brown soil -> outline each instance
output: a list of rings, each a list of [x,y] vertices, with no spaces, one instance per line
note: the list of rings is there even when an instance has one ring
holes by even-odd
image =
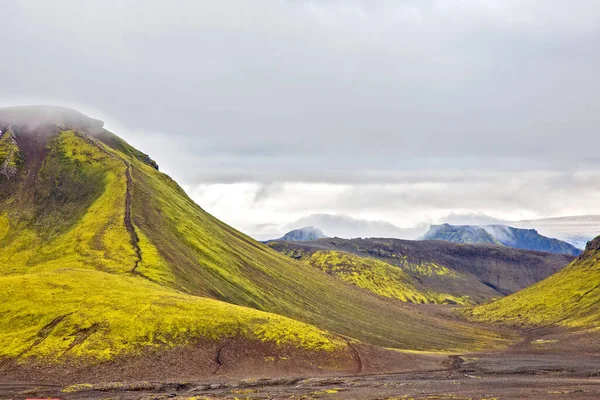
[[[109,362],[97,363],[70,362],[59,364],[49,364],[39,361],[27,361],[20,363],[10,360],[0,361],[0,377],[6,381],[64,385],[85,382],[102,382],[143,380],[196,381],[207,377],[225,379],[255,377],[288,377],[300,375],[318,376],[327,375],[374,374],[382,371],[395,372],[437,370],[445,368],[442,364],[447,357],[442,355],[420,355],[400,352],[360,343],[351,343],[345,350],[334,352],[301,350],[293,347],[283,347],[269,343],[253,342],[238,337],[226,338],[219,342],[204,342],[189,346],[151,352],[138,356],[123,357]]]
[[[33,127],[19,126],[11,126],[16,138],[17,144],[25,159],[25,173],[26,179],[22,188],[23,192],[19,198],[23,199],[33,198],[38,173],[49,151],[47,145],[49,139],[56,129],[56,126],[37,126]]]
[[[53,397],[63,399],[194,399],[287,399],[291,398],[310,399],[466,399],[600,399],[599,356],[591,356],[526,354],[518,355],[500,354],[490,355],[482,354],[465,357],[463,366],[457,369],[366,375],[338,376],[319,376],[297,373],[268,378],[243,379],[210,377],[188,380],[123,380],[70,387],[65,384],[51,384],[35,383],[26,379],[19,381],[6,379],[0,383],[0,398],[6,399],[41,398]],[[252,374],[248,368],[245,373]]]
[[[0,399],[44,398],[51,397],[63,399],[188,399],[192,398],[221,399],[286,399],[290,398],[363,399],[600,399],[600,341],[597,334],[547,330],[527,331],[522,342],[504,351],[486,353],[453,355],[404,353],[352,342],[345,352],[331,353],[311,353],[262,343],[258,344],[236,339],[226,339],[218,343],[202,343],[186,348],[178,348],[92,366],[62,365],[49,368],[33,363],[19,365],[9,362],[0,363]]]

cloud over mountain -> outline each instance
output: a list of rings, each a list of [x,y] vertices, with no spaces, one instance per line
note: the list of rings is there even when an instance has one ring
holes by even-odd
[[[577,7],[562,1],[366,1],[263,1],[257,4],[239,0],[208,2],[179,1],[174,8],[155,0],[145,2],[108,0],[96,4],[66,0],[60,6],[46,2],[14,2],[1,5],[4,22],[0,37],[10,61],[0,65],[1,103],[49,103],[70,105],[101,118],[144,152],[154,154],[161,167],[192,191],[241,192],[250,184],[273,190],[253,195],[237,207],[254,221],[242,222],[231,208],[207,207],[209,211],[247,230],[262,219],[284,224],[283,212],[271,219],[267,210],[269,198],[282,202],[289,191],[281,186],[300,183],[311,187],[299,195],[316,191],[322,182],[333,186],[325,194],[336,200],[335,207],[305,196],[305,212],[299,213],[293,205],[284,211],[295,218],[314,213],[344,213],[358,218],[386,220],[398,225],[412,215],[429,219],[451,212],[481,212],[499,219],[523,219],[559,215],[597,214],[600,194],[593,184],[600,179],[600,159],[592,143],[598,134],[600,97],[599,4],[591,0],[578,1]],[[578,198],[566,194],[577,190]]]

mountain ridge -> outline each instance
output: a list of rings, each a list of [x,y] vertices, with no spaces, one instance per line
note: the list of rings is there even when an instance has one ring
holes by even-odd
[[[459,243],[483,243],[496,244],[516,248],[539,251],[545,251],[558,254],[567,254],[575,256],[581,255],[581,250],[566,242],[553,238],[549,238],[539,234],[536,229],[528,229],[516,228],[501,224],[483,225],[479,226],[471,225],[451,225],[446,223],[441,225],[431,225],[429,231],[424,234],[423,239],[428,240],[442,240]]]

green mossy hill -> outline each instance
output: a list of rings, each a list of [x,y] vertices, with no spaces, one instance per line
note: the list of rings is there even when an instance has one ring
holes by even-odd
[[[422,284],[402,269],[377,259],[359,256],[349,253],[334,251],[317,251],[302,261],[327,273],[338,277],[350,284],[363,288],[381,296],[398,299],[405,302],[418,303],[463,304],[471,304],[468,295],[461,298],[447,294],[439,293],[424,288]],[[454,273],[443,267],[434,264],[422,265],[422,270],[434,274],[446,275]]]
[[[600,328],[600,236],[588,244],[585,252],[576,260],[566,268],[539,283],[503,299],[477,307],[470,311],[473,318],[477,320],[531,326],[539,326],[556,325],[575,328]]]
[[[12,294],[4,299],[2,315],[21,322],[1,324],[0,337],[14,337],[7,355],[14,356],[30,343],[33,347],[23,354],[42,355],[54,350],[61,355],[66,345],[56,340],[37,340],[49,330],[43,328],[60,316],[71,313],[57,324],[65,329],[65,342],[73,344],[67,354],[99,356],[138,350],[144,346],[180,344],[185,336],[213,338],[225,334],[216,327],[232,318],[253,327],[251,340],[278,337],[278,341],[305,346],[290,328],[282,331],[274,329],[275,314],[303,323],[301,328],[330,339],[325,330],[381,346],[429,351],[445,350],[460,351],[504,346],[507,338],[492,329],[477,328],[441,313],[427,313],[393,299],[383,298],[345,283],[308,265],[295,261],[240,233],[202,210],[172,179],[158,171],[148,157],[101,127],[95,120],[88,122],[80,115],[60,115],[60,124],[50,125],[51,118],[44,114],[44,124],[25,124],[20,109],[18,125],[0,108],[0,126],[14,125],[14,138],[23,156],[23,171],[10,181],[0,181],[0,237],[0,292]],[[144,315],[144,338],[127,336],[124,315]],[[145,306],[154,311],[159,307],[144,302],[142,297],[155,298],[164,293],[172,293],[173,307],[148,315]],[[88,318],[102,328],[82,342],[73,338],[78,326],[85,331]],[[45,288],[44,299],[35,310],[35,296],[43,295],[32,286]],[[88,346],[99,346],[100,338],[112,345],[86,353]],[[248,317],[250,309],[266,312],[269,318]],[[159,335],[166,330],[169,337],[179,330],[182,334],[170,342]],[[91,296],[79,307],[75,307],[87,294]],[[208,306],[228,312],[211,312]],[[66,299],[65,308],[58,302],[60,298]],[[282,319],[283,328],[293,323]],[[80,290],[74,283],[84,279]],[[109,298],[110,302],[101,301],[102,296]],[[100,285],[102,279],[112,284]]]

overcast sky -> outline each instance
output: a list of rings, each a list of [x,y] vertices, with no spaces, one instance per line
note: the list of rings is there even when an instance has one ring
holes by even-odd
[[[408,227],[458,216],[518,219],[600,213],[600,2],[596,0],[218,0],[160,1],[0,0],[1,29],[0,104],[9,105],[42,103],[69,106],[106,121],[107,127],[156,159],[163,171],[173,176],[204,209],[245,232],[256,235],[278,233],[315,215],[332,214]]]

